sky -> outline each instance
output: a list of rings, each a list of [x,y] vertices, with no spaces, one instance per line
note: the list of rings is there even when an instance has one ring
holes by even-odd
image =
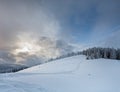
[[[120,27],[120,0],[1,0],[0,3],[0,62],[7,62],[11,60],[11,62],[22,63],[29,64],[30,60],[33,65],[38,59],[39,58],[41,62],[44,58],[53,58],[58,56],[64,53],[67,53],[73,50],[73,46],[72,45],[81,47],[82,46],[96,42],[108,36],[119,29]]]
[[[90,42],[96,39],[100,40],[101,38],[101,36],[105,35],[110,34],[111,30],[119,26],[120,26],[120,10],[119,12],[120,6],[120,1],[118,0],[59,0],[48,1],[47,3],[46,5],[46,1],[43,1],[48,8],[57,18],[59,22],[60,22],[63,29],[63,34],[66,30],[67,31],[69,35],[73,36],[74,39],[73,40],[77,42],[86,44],[87,43],[90,41]]]

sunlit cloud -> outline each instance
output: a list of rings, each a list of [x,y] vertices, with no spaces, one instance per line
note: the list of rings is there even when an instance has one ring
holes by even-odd
[[[1,53],[0,62],[4,61],[5,62],[9,62],[8,58],[9,59],[13,62],[11,63],[18,63],[23,64],[34,65],[35,61],[36,63],[40,63],[43,62],[51,58],[54,58],[60,56],[67,47],[62,48],[57,46],[58,40],[60,40],[61,35],[59,34],[60,32],[61,26],[59,22],[56,18],[53,13],[52,13],[43,6],[45,5],[41,5],[41,2],[39,2],[39,4],[35,1],[36,2],[28,1],[20,1],[12,0],[10,1],[0,1],[0,44],[0,51]],[[3,56],[2,54],[3,52]]]

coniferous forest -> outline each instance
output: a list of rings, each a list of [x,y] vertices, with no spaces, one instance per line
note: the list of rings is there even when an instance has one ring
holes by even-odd
[[[102,58],[109,59],[113,59],[120,60],[120,49],[108,48],[94,47],[95,48],[90,48],[86,50],[82,51],[82,54],[87,56],[87,59],[95,59]]]

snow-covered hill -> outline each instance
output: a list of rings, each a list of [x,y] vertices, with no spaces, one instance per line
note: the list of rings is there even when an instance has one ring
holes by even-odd
[[[86,61],[85,56],[77,55],[79,56],[75,56],[58,60],[48,63],[41,65],[36,66],[19,72],[17,73],[10,74],[6,74],[0,75],[0,91],[3,92],[47,92],[120,92],[120,62],[116,60],[99,59],[93,60],[87,60]]]
[[[14,64],[0,64],[0,73],[5,73],[16,72],[22,70],[26,68],[28,68],[28,67],[24,65]]]

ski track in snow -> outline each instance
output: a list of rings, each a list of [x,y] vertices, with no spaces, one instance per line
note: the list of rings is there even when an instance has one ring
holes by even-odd
[[[66,74],[72,74],[77,71],[80,67],[81,64],[85,62],[83,62],[79,61],[79,62],[74,69],[68,71],[56,72],[52,72],[48,73],[50,72],[46,73],[19,73],[16,75],[15,76],[13,72],[13,74],[11,73],[6,75],[2,75],[5,76],[7,79],[8,75],[10,77],[22,76],[25,75],[23,76],[28,76],[32,75],[30,76],[37,75],[53,75]]]
[[[42,75],[51,75],[66,74],[72,74],[79,69],[81,63],[84,63],[80,61],[79,62],[76,67],[72,70],[59,72],[47,73],[20,73],[16,75],[13,74],[15,73],[11,74],[13,73],[8,74],[4,74],[2,75],[1,73],[0,79],[1,83],[0,84],[0,89],[3,89],[0,91],[8,92],[12,92],[10,91],[14,92],[18,91],[16,92],[33,92],[34,89],[34,92],[47,92],[47,90],[46,89],[41,87],[37,87],[37,85],[28,84],[22,82],[16,81],[15,80],[11,81],[11,78],[19,76],[18,77],[25,75],[24,76]],[[26,86],[27,85],[27,88],[25,88]]]
[[[5,80],[1,80],[0,78],[0,88],[1,90],[0,91],[3,92],[3,91],[6,92],[33,92],[34,89],[34,92],[46,92],[48,91],[44,88],[40,87],[38,87],[38,85],[27,84],[22,82],[17,81]]]
[[[86,60],[84,56],[73,56],[75,57],[70,57],[65,59],[53,62],[52,62],[38,66],[33,67],[19,72],[17,73],[4,74],[0,74],[0,92],[115,92],[120,92],[119,83],[120,85],[120,79],[119,81],[120,76],[119,69],[120,63],[116,60],[99,59],[93,60]]]

